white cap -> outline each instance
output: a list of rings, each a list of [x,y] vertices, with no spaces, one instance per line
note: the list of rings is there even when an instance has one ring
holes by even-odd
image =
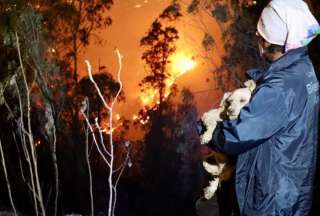
[[[314,17],[310,11],[307,5],[304,1],[300,0],[272,0],[266,8],[265,7],[258,22],[257,29],[260,35],[267,41],[272,44],[280,45],[285,46],[286,51],[304,46],[306,46],[316,35],[320,33],[320,28],[319,24]]]

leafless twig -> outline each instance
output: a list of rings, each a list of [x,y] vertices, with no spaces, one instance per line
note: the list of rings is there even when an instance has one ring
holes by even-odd
[[[114,172],[114,167],[115,157],[114,153],[113,130],[113,111],[114,105],[122,91],[123,85],[121,80],[122,62],[122,57],[120,51],[116,48],[116,54],[118,59],[119,67],[117,75],[117,80],[119,84],[119,88],[116,94],[109,103],[105,99],[100,89],[94,79],[92,73],[91,63],[87,59],[85,62],[87,66],[90,81],[92,82],[105,108],[108,112],[109,116],[109,126],[108,124],[109,130],[108,132],[109,136],[109,148],[107,149],[105,145],[103,137],[106,130],[101,127],[99,123],[98,119],[96,119],[94,124],[100,139],[102,147],[102,150],[99,146],[94,131],[93,127],[89,121],[88,114],[85,114],[85,109],[80,109],[81,113],[84,117],[87,124],[92,134],[93,139],[98,151],[100,155],[108,166],[110,170],[109,171],[108,181],[109,189],[108,214],[108,216],[114,216],[114,212],[116,203],[116,196],[117,192],[116,191],[119,180],[127,163],[127,159],[124,161],[122,166],[120,166],[120,171],[117,176],[113,175],[117,172]],[[113,177],[116,177],[116,180],[114,181]],[[125,157],[128,158],[129,154]],[[87,108],[86,106],[83,108]]]

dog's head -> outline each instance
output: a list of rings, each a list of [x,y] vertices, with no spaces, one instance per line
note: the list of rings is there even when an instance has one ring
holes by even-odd
[[[232,120],[237,119],[239,115],[242,108],[249,103],[251,96],[251,92],[249,88],[239,88],[241,89],[237,89],[233,92],[230,95],[225,101],[224,103],[227,111],[227,115],[228,115],[230,120]]]

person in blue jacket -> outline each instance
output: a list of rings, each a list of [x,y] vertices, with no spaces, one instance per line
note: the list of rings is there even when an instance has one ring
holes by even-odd
[[[219,123],[214,133],[210,146],[214,149],[237,157],[235,188],[241,216],[303,216],[308,215],[312,204],[312,200],[315,170],[319,121],[318,117],[319,109],[319,84],[311,61],[308,55],[307,45],[320,31],[320,27],[306,4],[301,0],[272,0],[263,11],[257,26],[257,35],[259,39],[259,49],[262,57],[269,61],[270,65],[264,70],[251,70],[247,72],[248,76],[256,81],[257,85],[249,104],[243,108],[238,119]]]

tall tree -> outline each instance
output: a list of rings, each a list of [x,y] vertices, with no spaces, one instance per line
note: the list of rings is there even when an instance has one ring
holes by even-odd
[[[173,93],[163,102],[161,113],[157,110],[150,114],[149,130],[145,137],[145,146],[144,157],[142,165],[143,169],[143,184],[146,191],[147,212],[146,215],[158,216],[162,215],[173,216],[178,215],[191,216],[195,215],[194,204],[198,194],[196,192],[200,185],[201,174],[200,151],[198,136],[193,124],[197,121],[197,111],[194,102],[194,98],[190,91],[185,89],[179,94]]]
[[[166,82],[165,82],[169,75],[167,67],[170,62],[169,59],[170,55],[174,53],[176,49],[175,43],[179,38],[177,29],[173,26],[173,22],[182,16],[180,12],[180,5],[174,1],[171,5],[166,8],[152,24],[146,36],[143,37],[140,42],[140,46],[144,47],[146,49],[142,55],[142,59],[145,63],[147,68],[147,76],[141,81],[140,85],[142,91],[147,91],[151,89],[157,91],[157,102],[161,105],[165,99]]]

